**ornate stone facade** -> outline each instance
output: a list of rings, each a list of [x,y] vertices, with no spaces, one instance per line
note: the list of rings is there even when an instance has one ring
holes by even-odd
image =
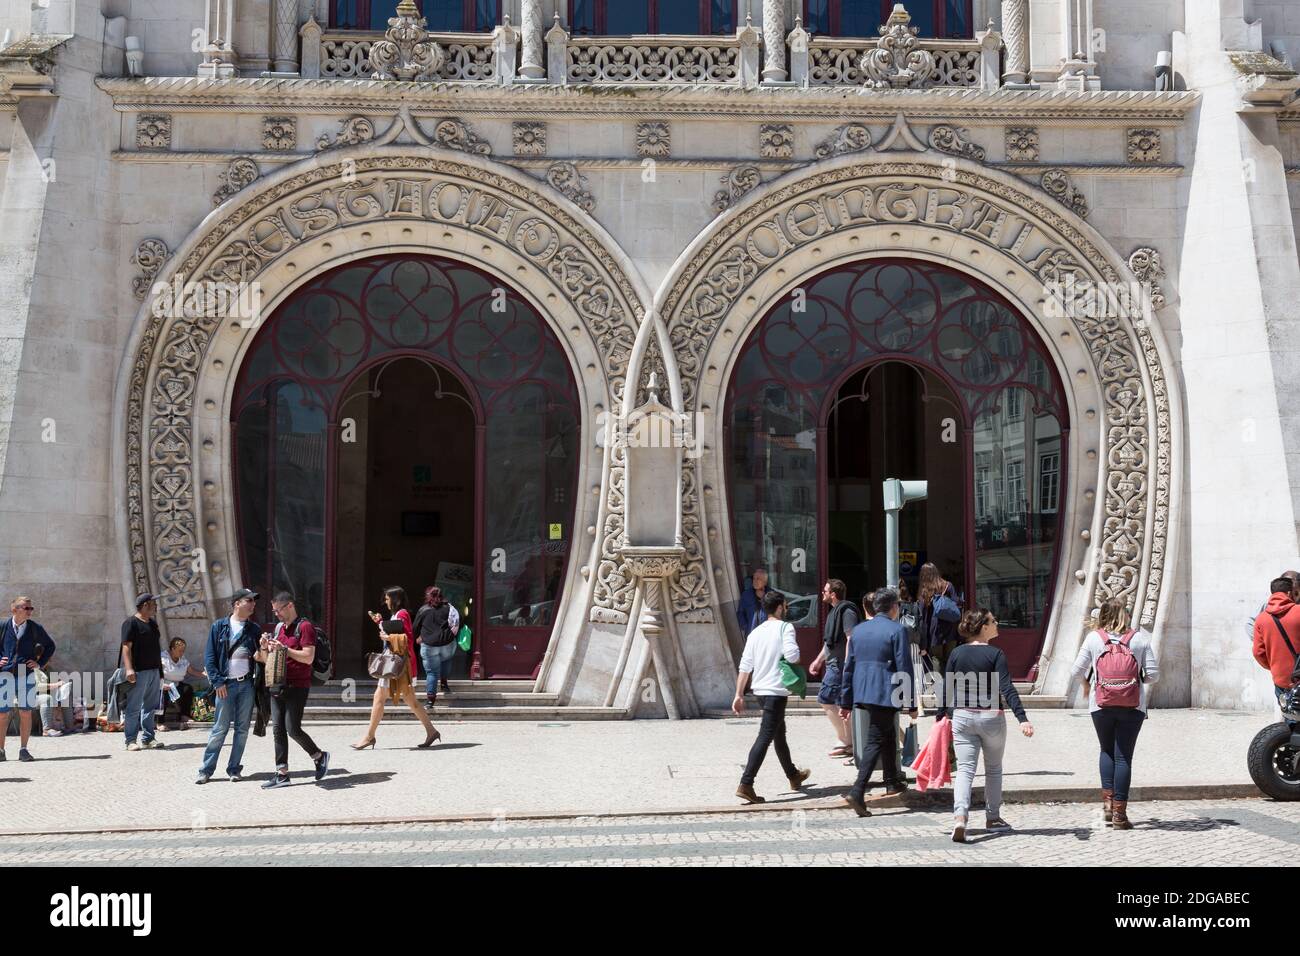
[[[167,150],[171,149],[172,125],[172,116],[165,114],[142,114],[137,117],[136,128],[136,145],[139,150]]]
[[[1131,163],[1160,163],[1161,155],[1160,134],[1158,130],[1152,129],[1128,129],[1127,134],[1127,160]]]
[[[545,156],[547,151],[547,128],[544,122],[514,122],[512,126],[512,139],[514,155],[528,157]]]
[[[665,122],[647,122],[637,124],[636,131],[636,142],[637,154],[642,157],[659,158],[668,158],[671,154],[671,138],[669,125]]]
[[[587,180],[572,162],[558,162],[548,168],[546,175],[547,182],[585,211],[590,213],[594,210],[596,202],[594,196],[586,189]]]
[[[794,130],[791,124],[763,124],[760,129],[760,157],[767,159],[789,159],[793,157],[794,149]]]
[[[1037,127],[1008,127],[1005,132],[1005,152],[1007,161],[1036,163],[1039,159],[1039,136]]]
[[[761,184],[761,173],[757,166],[750,164],[742,164],[725,173],[721,179],[724,188],[715,194],[712,206],[715,212],[721,214],[743,196]]]
[[[297,145],[296,118],[289,116],[266,116],[263,121],[263,149],[270,151],[294,151]]]
[[[970,141],[969,131],[964,128],[957,128],[944,124],[939,124],[930,131],[929,144],[937,150],[981,162],[985,160],[986,150]]]

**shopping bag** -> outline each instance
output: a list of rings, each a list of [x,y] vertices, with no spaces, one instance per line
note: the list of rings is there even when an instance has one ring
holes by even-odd
[[[463,624],[458,632],[457,643],[460,649],[468,653],[471,649],[472,645],[472,632],[467,624]]]

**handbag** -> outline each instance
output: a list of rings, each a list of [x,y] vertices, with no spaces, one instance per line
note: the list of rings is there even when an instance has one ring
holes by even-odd
[[[782,684],[792,695],[807,698],[807,674],[804,668],[798,664],[792,664],[782,656],[779,662],[780,675]]]
[[[370,676],[377,679],[389,679],[398,678],[404,675],[406,671],[407,661],[405,655],[397,655],[388,650],[372,653],[367,656],[367,670]]]
[[[268,691],[273,694],[279,693],[285,685],[287,674],[287,648],[280,644],[272,644],[267,653],[267,657],[263,671],[264,684]]]

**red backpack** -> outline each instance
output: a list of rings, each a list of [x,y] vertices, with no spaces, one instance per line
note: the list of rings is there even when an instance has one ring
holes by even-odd
[[[1115,642],[1107,632],[1099,629],[1098,633],[1103,637],[1103,651],[1096,660],[1096,682],[1095,693],[1097,705],[1103,708],[1138,708],[1140,704],[1140,667],[1129,646],[1136,629],[1131,629]]]

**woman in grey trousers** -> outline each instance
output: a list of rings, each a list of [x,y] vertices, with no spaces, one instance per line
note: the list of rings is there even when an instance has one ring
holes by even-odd
[[[1137,707],[1100,707],[1097,702],[1096,681],[1092,679],[1089,691],[1089,708],[1100,747],[1099,764],[1102,790],[1104,822],[1118,830],[1133,829],[1127,815],[1132,760],[1138,736],[1147,715],[1148,689],[1160,676],[1151,633],[1130,626],[1130,611],[1122,598],[1112,598],[1101,604],[1095,628],[1085,639],[1072,668],[1070,681],[1083,680],[1087,688],[1098,659],[1109,645],[1128,638],[1128,646],[1139,667],[1139,694]]]

